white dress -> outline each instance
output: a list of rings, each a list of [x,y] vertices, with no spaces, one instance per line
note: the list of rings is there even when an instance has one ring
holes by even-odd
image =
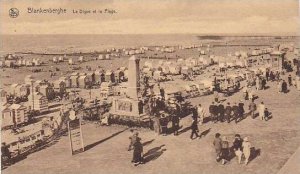
[[[245,157],[246,161],[248,161],[251,154],[251,146],[250,142],[244,142],[242,143],[243,149],[243,153]]]
[[[259,107],[259,111],[258,109],[259,115],[262,119],[263,118],[264,118],[265,105],[264,104],[260,104]]]

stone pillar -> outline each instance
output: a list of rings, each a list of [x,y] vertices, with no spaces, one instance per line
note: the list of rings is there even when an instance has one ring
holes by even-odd
[[[134,54],[133,56],[129,58],[128,75],[128,85],[127,94],[129,98],[133,99],[138,100],[138,96],[140,85],[140,78],[139,61],[140,61]]]

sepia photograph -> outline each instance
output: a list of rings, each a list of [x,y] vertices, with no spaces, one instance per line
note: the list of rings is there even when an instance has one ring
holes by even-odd
[[[8,174],[170,174],[300,174],[300,0],[0,0],[0,47],[1,173]]]

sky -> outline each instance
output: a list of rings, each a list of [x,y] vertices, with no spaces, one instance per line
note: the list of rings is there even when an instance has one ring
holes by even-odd
[[[1,34],[176,34],[245,34],[296,35],[300,31],[299,20],[299,9],[300,5],[298,0],[150,0],[48,0],[0,0],[0,30]],[[40,9],[60,8],[68,10],[66,14],[38,14],[28,13],[28,8]],[[74,14],[73,10],[97,10],[112,9],[117,12],[113,14]],[[16,8],[19,10],[19,16],[15,18],[9,17],[9,9]]]

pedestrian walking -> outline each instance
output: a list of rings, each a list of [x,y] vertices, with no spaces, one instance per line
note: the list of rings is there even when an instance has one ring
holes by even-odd
[[[192,126],[191,124],[191,128],[192,132],[191,130],[191,136],[190,137],[192,141],[194,136],[195,134],[197,139],[199,137],[200,138],[198,134],[198,132],[199,132],[197,119],[193,117]]]
[[[167,131],[168,121],[165,114],[161,112],[160,114],[161,116],[160,120],[161,130],[162,135],[165,136],[167,135]]]
[[[214,138],[213,144],[215,149],[216,155],[216,161],[219,162],[221,158],[222,141],[220,137],[221,136],[220,133],[216,133],[215,136],[215,140]]]
[[[265,78],[263,78],[261,82],[262,86],[261,88],[264,90],[266,89],[266,84],[267,82]]]
[[[221,102],[218,106],[218,112],[219,116],[218,114],[219,121],[224,122],[224,117],[225,109],[223,104]]]
[[[270,73],[268,69],[266,72],[266,80],[269,81]]]
[[[279,93],[283,92],[282,91],[282,81],[280,79],[277,83],[278,94]]]
[[[248,96],[249,101],[252,101],[254,97],[254,91],[251,89],[249,89]]]
[[[264,119],[266,122],[269,118],[270,112],[269,114],[268,108],[265,108],[264,113]]]
[[[240,120],[239,116],[240,118],[239,108],[235,102],[233,106],[232,105],[233,116],[234,114],[235,123],[236,123]]]
[[[262,121],[263,119],[264,121],[264,115],[265,107],[264,102],[261,102],[259,105],[258,109],[259,115]]]
[[[141,138],[137,138],[135,143],[133,145],[133,159],[132,161],[134,164],[136,166],[140,164],[143,164],[143,146],[141,142]]]
[[[248,88],[246,84],[243,89],[243,98],[246,100],[248,100]]]
[[[249,105],[250,114],[253,120],[255,117],[256,105],[253,100],[252,101]]]
[[[216,124],[217,120],[217,110],[216,106],[214,102],[212,102],[212,103],[209,107],[209,111],[211,115],[211,118]]]
[[[226,136],[224,136],[222,137],[221,148],[221,155],[222,163],[223,165],[227,163],[229,159],[229,143]]]
[[[225,108],[225,118],[228,124],[229,123],[230,123],[232,109],[229,102],[228,102],[226,107]]]
[[[292,79],[291,74],[289,74],[288,79],[289,86],[292,86]]]
[[[5,142],[2,142],[1,149],[1,157],[2,161],[1,159],[2,164],[9,164],[11,161],[10,162],[11,158],[11,153],[8,146]]]
[[[174,135],[175,136],[179,135],[178,134],[179,124],[180,120],[179,117],[176,112],[173,112],[172,115],[172,127]]]
[[[287,93],[288,89],[287,88],[287,84],[285,80],[283,80],[282,85],[282,92]]]
[[[128,149],[128,151],[132,150],[132,148],[134,144],[139,137],[138,136],[138,132],[134,132],[134,130],[132,129],[130,130],[132,134],[129,138],[130,139],[130,143]]]
[[[245,103],[241,102],[238,104],[239,112],[239,118],[242,119],[243,119],[245,111],[244,108],[244,104]]]
[[[205,114],[204,109],[200,103],[197,108],[197,111],[199,119],[199,124],[202,125],[203,123]]]
[[[256,84],[256,90],[259,90],[260,85],[260,81],[259,77],[256,77],[255,84],[256,82],[255,86]]]
[[[243,140],[242,146],[243,150],[243,152],[245,159],[245,165],[246,165],[248,164],[251,153],[251,145],[248,139],[248,137],[245,137]]]
[[[232,148],[234,153],[237,157],[238,159],[238,163],[241,164],[242,156],[243,155],[242,148],[243,139],[241,138],[239,134],[236,134],[235,137],[235,139],[234,139]]]

